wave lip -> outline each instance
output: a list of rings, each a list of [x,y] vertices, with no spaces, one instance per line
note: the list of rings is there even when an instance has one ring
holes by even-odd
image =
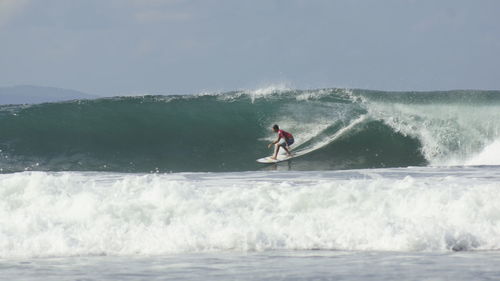
[[[0,253],[3,258],[88,255],[156,255],[191,252],[225,251],[306,250],[311,249],[373,251],[420,251],[495,250],[500,248],[498,174],[498,167],[459,170],[432,168],[424,169],[418,168],[332,172],[254,173],[143,175],[95,173],[55,173],[35,172],[0,175]]]

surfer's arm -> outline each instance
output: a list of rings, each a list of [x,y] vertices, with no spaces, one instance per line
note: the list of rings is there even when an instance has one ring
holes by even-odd
[[[279,138],[275,141],[269,144],[268,147],[270,147],[275,144],[279,142],[281,138],[282,137],[277,137]]]

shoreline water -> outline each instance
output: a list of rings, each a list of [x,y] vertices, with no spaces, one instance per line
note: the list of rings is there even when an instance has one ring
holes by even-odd
[[[46,280],[211,280],[358,280],[454,280],[458,281],[481,280],[497,280],[500,276],[500,251],[419,253],[413,252],[305,251],[267,251],[265,252],[237,253],[211,253],[181,254],[162,256],[94,256],[51,258],[0,260],[0,270],[4,280],[40,280],[41,276]]]

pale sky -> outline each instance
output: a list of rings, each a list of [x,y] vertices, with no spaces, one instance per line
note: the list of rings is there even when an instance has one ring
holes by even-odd
[[[261,88],[271,85],[282,85],[303,89],[339,87],[394,90],[500,89],[500,0],[234,0],[0,0],[0,87],[25,84],[66,88],[99,95],[140,94],[179,94]]]

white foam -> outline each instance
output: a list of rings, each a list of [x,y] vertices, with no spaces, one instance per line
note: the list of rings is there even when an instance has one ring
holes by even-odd
[[[483,151],[478,154],[474,156],[465,163],[467,165],[500,165],[500,140],[497,140],[485,147]]]
[[[321,89],[319,90],[305,91],[295,97],[297,101],[302,101],[317,100],[327,96],[331,95],[332,91],[331,89]]]
[[[424,157],[433,165],[463,165],[470,162],[469,159],[475,158],[474,165],[484,165],[492,162],[481,162],[488,159],[484,157],[473,158],[474,156],[482,152],[487,145],[500,138],[500,122],[495,121],[500,118],[500,106],[478,106],[466,104],[411,104],[366,102],[369,114],[372,118],[381,120],[396,131],[404,135],[413,137],[419,140],[422,146],[421,150]]]
[[[352,89],[342,88],[336,88],[334,89],[324,89],[310,90],[306,90],[296,96],[296,100],[299,101],[303,101],[318,100],[325,97],[331,96],[333,93],[337,95],[337,97],[344,97],[352,101],[358,101],[359,99],[358,97],[354,96],[353,91]]]
[[[251,97],[252,103],[254,103],[256,99],[262,98],[266,98],[271,95],[273,94],[287,92],[291,90],[285,83],[278,83],[280,84],[276,84],[268,85],[268,86],[253,90],[249,90],[243,91],[243,93],[248,95]]]
[[[432,176],[420,175],[410,169],[402,172],[413,176],[394,176],[394,171],[380,172],[374,171],[352,172],[194,174],[152,175],[129,175],[32,172],[0,175],[0,258],[21,257],[95,255],[154,255],[187,252],[226,251],[257,251],[279,249],[329,249],[352,250],[425,251],[446,251],[452,249],[472,249],[491,250],[500,248],[500,198],[498,178],[491,179],[491,175],[456,176],[445,171]]]
[[[252,90],[247,91],[247,92],[257,96],[264,96],[272,94],[278,92],[290,91],[292,89],[286,84],[288,83],[277,83],[275,84],[271,84],[264,87],[259,88]]]

